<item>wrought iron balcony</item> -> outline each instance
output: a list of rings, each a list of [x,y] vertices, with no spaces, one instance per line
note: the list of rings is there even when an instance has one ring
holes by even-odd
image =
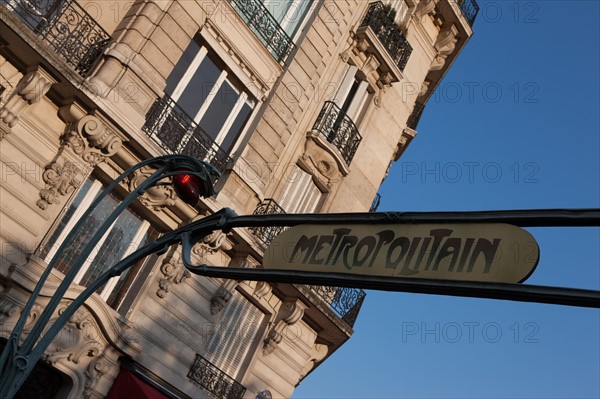
[[[401,72],[403,71],[407,63],[412,52],[412,48],[402,33],[400,29],[386,11],[385,7],[381,1],[370,4],[366,14],[361,24],[361,27],[370,27],[386,50]]]
[[[381,195],[378,193],[376,193],[372,204],[369,210],[369,212],[376,212],[380,204],[381,199]]]
[[[362,289],[352,288],[333,287],[323,286],[309,286],[312,292],[326,302],[333,311],[345,322],[350,326],[353,326],[356,320],[366,294]]]
[[[266,226],[264,227],[256,227],[250,228],[250,231],[263,242],[266,246],[278,235],[287,228],[283,226]],[[253,213],[255,215],[259,215],[280,214],[287,213],[274,199],[268,198],[257,205]]]
[[[190,380],[204,388],[218,399],[242,399],[246,390],[246,388],[240,384],[209,361],[196,353],[196,358],[187,376]]]
[[[417,127],[423,112],[425,105],[417,102],[414,105],[414,106],[413,110],[407,121],[407,126],[411,129],[416,130]]]
[[[479,10],[479,6],[476,0],[456,0],[457,3],[463,15],[468,22],[472,27],[475,20]]]
[[[338,316],[351,327],[355,322],[366,293],[359,289],[317,286],[305,286],[321,300],[327,304]],[[281,226],[267,226],[265,227],[255,227],[250,229],[253,233],[267,245],[279,234],[288,228]],[[258,205],[253,214],[257,215],[276,214],[287,213],[275,200],[268,198]]]
[[[176,153],[193,156],[209,163],[222,173],[231,161],[227,153],[221,149],[205,131],[200,128],[197,124],[178,104],[165,94],[163,98],[157,100],[146,115],[146,122],[142,129],[146,133],[166,151],[170,153]]]
[[[334,102],[326,101],[312,129],[320,133],[339,150],[346,164],[350,165],[351,162],[362,139],[354,123]]]
[[[295,47],[292,40],[283,29],[260,0],[229,0],[229,2],[241,18],[279,63],[283,62]]]
[[[27,26],[82,76],[87,76],[96,64],[110,40],[110,36],[76,1],[70,0],[0,0],[3,4],[22,20]]]

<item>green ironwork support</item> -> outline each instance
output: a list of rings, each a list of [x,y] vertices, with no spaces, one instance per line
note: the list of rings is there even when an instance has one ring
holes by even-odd
[[[144,257],[164,249],[164,237],[146,246],[125,258],[103,274],[77,297],[44,334],[47,324],[84,263],[98,242],[123,211],[140,195],[166,178],[182,174],[182,169],[187,174],[195,175],[204,182],[205,196],[212,196],[215,192],[210,178],[219,173],[207,163],[185,155],[168,155],[143,161],[131,167],[113,181],[94,201],[62,243],[40,278],[26,304],[0,356],[0,398],[13,398],[49,345],[76,310],[99,288],[113,276],[118,275]],[[65,276],[29,333],[19,346],[26,321],[46,281],[60,256],[79,232],[78,230],[92,213],[96,207],[113,189],[134,172],[148,165],[156,166],[156,170],[122,201],[101,225],[86,245]]]

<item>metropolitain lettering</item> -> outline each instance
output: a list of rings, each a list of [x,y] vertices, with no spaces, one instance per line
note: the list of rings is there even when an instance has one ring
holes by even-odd
[[[417,237],[396,236],[395,231],[384,229],[373,235],[363,236],[353,235],[350,228],[333,229],[332,234],[314,235],[310,236],[302,235],[295,244],[289,259],[290,263],[332,266],[341,263],[348,270],[361,267],[371,267],[377,262],[382,262],[386,269],[398,269],[394,274],[409,276],[417,274],[421,271],[438,271],[442,262],[447,263],[447,272],[472,272],[478,260],[482,257],[484,264],[483,273],[489,273],[501,240],[497,238],[491,239],[472,237],[453,237],[453,229],[430,229],[429,236]]]

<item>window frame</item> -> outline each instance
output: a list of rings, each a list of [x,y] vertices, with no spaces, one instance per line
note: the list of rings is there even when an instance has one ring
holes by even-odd
[[[190,43],[184,52],[189,50],[190,46],[197,46],[198,50],[180,78],[170,94],[165,88],[165,92],[185,113],[189,113],[180,102],[182,96],[194,78],[197,78],[197,74],[203,62],[207,59],[220,71],[219,75],[210,90],[203,102],[194,115],[189,115],[190,119],[214,142],[212,143],[228,154],[233,154],[238,150],[246,135],[253,120],[257,114],[260,107],[260,102],[247,85],[239,78],[237,73],[222,58],[202,37],[195,37]],[[211,134],[204,129],[200,123],[211,106],[216,101],[220,101],[217,97],[225,82],[234,90],[238,97],[217,134],[213,138]],[[240,130],[236,132],[234,137],[230,130],[240,115],[245,104],[251,109]],[[195,133],[191,128],[183,137],[177,151],[182,152]],[[180,65],[185,65],[185,60],[182,53],[182,57],[175,65],[167,81]],[[230,142],[226,148],[221,147],[228,137]]]
[[[370,107],[370,103],[374,94],[373,90],[368,82],[360,76],[361,73],[357,66],[349,64],[346,69],[335,94],[332,101],[336,103],[343,113],[349,117],[354,123],[358,128],[364,116]],[[355,92],[352,91],[354,83],[358,83]]]
[[[103,182],[94,176],[89,176],[73,194],[70,200],[65,206],[62,213],[58,216],[54,224],[48,231],[45,238],[38,248],[37,252],[40,256],[45,249],[49,248],[47,253],[40,258],[49,265],[59,248],[97,196],[106,188]],[[122,255],[118,258],[117,262],[123,259],[139,248],[150,229],[153,228],[152,224],[128,206],[119,216],[95,245],[93,249],[72,281],[79,285],[86,286],[84,280],[106,240],[112,232],[120,217],[130,210],[132,216],[138,219],[140,223]],[[123,274],[109,279],[98,294],[107,304],[117,311],[130,289],[132,284],[119,288],[125,291],[121,294],[114,292],[120,299],[114,303],[109,303],[110,297],[121,278],[126,276]],[[52,237],[59,228],[69,209],[80,194],[86,189],[81,200],[55,240],[51,241]],[[147,259],[139,261],[140,266],[144,267]],[[135,264],[127,272],[134,273]],[[86,182],[92,183],[86,188]],[[55,268],[57,271],[64,272]],[[155,230],[158,235],[158,230]]]
[[[263,327],[269,319],[268,315],[237,289],[233,289],[232,295],[225,308],[220,312],[218,321],[207,340],[203,356],[215,366],[231,377],[236,380],[248,357],[254,355],[252,348],[255,343],[263,337],[264,331]]]

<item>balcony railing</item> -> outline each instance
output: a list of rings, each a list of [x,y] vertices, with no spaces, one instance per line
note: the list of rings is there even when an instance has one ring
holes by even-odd
[[[187,376],[190,380],[204,388],[218,399],[242,399],[246,390],[246,388],[240,384],[213,364],[197,353],[196,358]]]
[[[369,212],[376,212],[380,204],[381,199],[381,195],[378,193],[376,193],[372,204],[369,210]]]
[[[353,121],[333,102],[327,101],[319,114],[315,123],[313,129],[324,135],[326,139],[338,149],[346,162],[349,166],[362,139]]]
[[[157,100],[146,115],[146,122],[142,129],[168,153],[178,153],[193,156],[209,163],[222,173],[232,159],[213,140],[178,104],[165,94],[163,98]]]
[[[321,300],[327,304],[338,316],[351,327],[355,322],[366,293],[359,289],[317,286],[305,286]],[[254,227],[249,229],[268,246],[272,239],[288,228],[281,226],[267,226],[263,227]],[[284,209],[273,199],[266,199],[258,205],[253,214],[258,215],[279,214],[286,213]]]
[[[410,129],[416,130],[424,109],[425,105],[417,102],[414,106],[413,110],[407,121],[407,127],[412,128]]]
[[[344,321],[351,327],[354,325],[366,294],[363,290],[354,288],[331,287],[325,286],[308,286],[310,290],[328,304],[331,309]]]
[[[287,228],[283,226],[267,226],[263,227],[253,227],[249,230],[257,237],[258,237],[267,247],[274,238]],[[268,198],[257,205],[253,213],[255,215],[259,215],[282,214],[287,212],[273,199]]]
[[[22,20],[27,26],[82,76],[87,76],[96,64],[111,39],[109,34],[76,2],[72,0],[0,0],[3,4]]]
[[[233,8],[241,18],[279,63],[283,62],[295,47],[292,40],[283,29],[260,0],[228,0]]]
[[[472,27],[475,20],[479,10],[479,6],[476,0],[457,0],[457,3],[463,15],[468,22]]]
[[[378,1],[369,5],[367,12],[361,24],[362,28],[367,26],[371,28],[394,62],[402,72],[407,63],[412,52],[412,48],[402,33],[400,29],[386,11],[385,7],[382,2]]]

